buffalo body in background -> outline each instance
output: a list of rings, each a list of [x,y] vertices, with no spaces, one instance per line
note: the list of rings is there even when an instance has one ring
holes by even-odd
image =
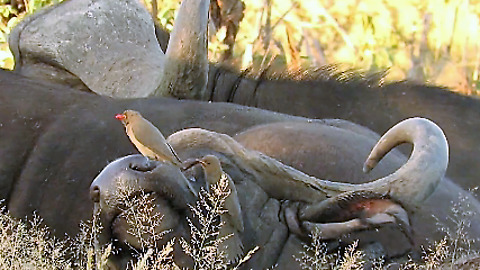
[[[187,16],[177,18],[170,45],[167,51],[168,33],[156,28],[147,11],[134,0],[110,1],[73,0],[65,2],[29,17],[15,28],[9,39],[16,62],[16,71],[29,77],[51,81],[86,91],[94,91],[101,94],[123,97],[132,96],[144,96],[155,93],[160,88],[170,90],[162,94],[174,97],[229,102],[312,118],[336,118],[348,120],[369,128],[378,133],[382,133],[399,121],[411,117],[423,117],[433,120],[446,132],[451,148],[451,159],[447,175],[466,189],[476,187],[480,168],[477,164],[480,151],[478,130],[480,126],[480,102],[477,98],[463,96],[438,87],[406,82],[384,83],[382,76],[363,77],[353,72],[337,73],[328,67],[323,70],[307,72],[302,80],[284,79],[252,78],[212,64],[207,71],[205,46],[207,1],[185,1],[184,9]],[[164,75],[164,70],[173,71]],[[186,48],[180,44],[189,44]]]

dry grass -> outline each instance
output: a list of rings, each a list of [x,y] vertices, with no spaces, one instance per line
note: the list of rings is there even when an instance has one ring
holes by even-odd
[[[364,260],[364,253],[357,249],[358,242],[355,242],[346,248],[343,253],[327,253],[326,244],[320,241],[317,233],[312,234],[312,243],[305,246],[305,250],[297,259],[302,269],[307,270],[358,270],[363,269],[367,261]],[[452,269],[457,269],[457,265],[464,264],[471,259],[477,259],[478,255],[476,256],[463,254],[453,261],[454,253],[459,254],[452,244],[455,240],[450,239],[446,238],[433,244],[429,247],[425,249],[424,254],[421,261],[415,261],[410,258],[407,262],[399,263],[394,262],[386,263],[383,258],[379,258],[371,264],[371,268],[365,268],[377,270],[386,269],[394,265],[394,269],[409,270],[429,270]]]
[[[216,270],[227,269],[237,269],[252,256],[258,247],[253,249],[234,263],[229,263],[225,253],[219,248],[224,241],[234,235],[227,235],[222,238],[219,234],[221,227],[225,225],[223,221],[221,221],[220,216],[228,211],[223,207],[226,199],[231,193],[228,187],[228,180],[224,173],[218,183],[210,186],[210,193],[202,189],[199,195],[200,198],[195,206],[191,206],[191,210],[194,214],[196,221],[188,220],[191,233],[191,237],[190,241],[181,238],[181,244],[184,252],[194,260],[194,269]]]
[[[322,270],[326,269],[343,270],[355,270],[362,269],[365,263],[363,259],[364,255],[361,251],[357,250],[358,241],[357,241],[347,247],[344,253],[327,253],[327,246],[325,242],[321,241],[320,232],[316,231],[311,236],[312,242],[309,244],[304,246],[305,250],[296,259],[299,263],[302,269],[307,270]]]
[[[97,238],[102,228],[98,221],[98,216],[94,215],[92,220],[81,224],[79,234],[74,238],[60,240],[51,236],[48,229],[42,223],[40,218],[34,215],[28,222],[12,218],[3,207],[0,216],[0,269],[106,269],[110,256],[114,250],[111,244],[104,246],[98,246]],[[193,269],[211,270],[224,269],[237,269],[257,251],[258,246],[233,263],[228,263],[224,252],[219,248],[222,242],[232,236],[219,237],[219,231],[224,224],[219,217],[227,211],[223,205],[230,192],[225,176],[217,184],[210,187],[210,192],[201,191],[199,200],[191,208],[194,220],[187,219],[190,229],[190,239],[179,239],[183,252],[192,258],[194,265]],[[141,248],[132,248],[133,260],[128,263],[128,269],[136,270],[157,269],[165,270],[180,269],[172,259],[176,238],[171,239],[165,246],[158,246],[157,241],[168,235],[168,231],[156,230],[163,217],[155,212],[155,194],[139,192],[135,193],[127,188],[120,188],[118,192],[123,201],[121,205],[122,214],[130,228],[128,232],[137,240],[136,246]],[[480,266],[478,251],[471,249],[474,240],[467,233],[468,227],[472,225],[469,220],[474,213],[467,211],[466,199],[462,200],[454,206],[454,215],[450,219],[456,225],[454,230],[444,230],[447,237],[425,249],[422,261],[409,260],[405,262],[396,264],[399,269],[410,270],[454,269],[471,265]],[[316,232],[311,235],[311,242],[305,245],[305,249],[296,259],[302,269],[311,270],[329,269],[336,270],[352,270],[363,269],[366,264],[364,253],[357,249],[357,242],[338,252],[327,252],[327,244],[321,241],[320,234]],[[368,269],[387,269],[392,263],[386,263],[381,257]],[[440,223],[438,228],[447,228]]]
[[[175,239],[173,239],[164,246],[158,246],[157,242],[170,232],[157,230],[164,217],[155,211],[155,198],[154,194],[141,192],[135,196],[131,196],[132,191],[125,187],[124,189],[120,189],[120,197],[123,200],[121,217],[124,217],[130,228],[126,232],[133,236],[136,241],[136,246],[141,247],[138,249],[131,248],[135,259],[128,264],[130,269],[135,270],[154,269],[163,270],[178,269],[173,260],[173,247]]]
[[[96,239],[101,229],[96,216],[90,222],[81,224],[80,233],[76,238],[63,240],[56,239],[50,235],[47,228],[42,225],[40,218],[35,216],[27,223],[10,217],[4,208],[0,214],[0,269],[105,269],[113,249],[111,245],[99,247]],[[252,256],[258,247],[250,251],[234,264],[228,264],[223,253],[218,247],[226,238],[219,237],[219,230],[223,224],[220,220],[220,215],[224,213],[223,203],[230,192],[225,180],[212,187],[210,193],[202,190],[200,198],[196,205],[191,207],[195,220],[188,220],[191,231],[191,240],[180,239],[183,251],[194,260],[194,269],[237,269]],[[174,248],[175,238],[162,247],[158,247],[156,241],[169,233],[155,230],[162,217],[154,213],[154,194],[141,193],[136,196],[131,196],[126,193],[125,201],[121,208],[130,227],[129,233],[137,238],[142,248],[135,251],[134,258],[128,265],[128,269],[140,270],[149,269],[180,269],[173,261],[172,256]],[[422,262],[410,260],[400,265],[400,269],[410,270],[455,269],[459,262],[463,264],[471,258],[478,258],[478,253],[471,250],[464,226],[469,223],[462,213],[457,218],[462,219],[457,224],[462,227],[448,234],[446,238],[426,249]],[[305,245],[305,250],[297,258],[301,269],[316,270],[323,269],[346,270],[364,269],[365,261],[363,252],[357,249],[357,241],[341,252],[327,253],[326,244],[321,241],[318,233],[313,233],[311,243]],[[387,269],[389,265],[381,259],[373,264],[373,270]]]
[[[390,266],[395,265],[394,269],[411,270],[440,270],[464,269],[478,269],[480,266],[480,256],[479,251],[472,248],[473,244],[478,241],[468,234],[468,230],[470,226],[476,226],[476,224],[471,224],[471,219],[476,213],[469,211],[468,199],[460,194],[458,203],[452,206],[453,212],[453,216],[449,217],[451,223],[454,224],[453,229],[448,229],[449,227],[442,223],[438,222],[438,228],[445,233],[445,237],[440,241],[433,243],[429,246],[424,248],[422,259],[421,261],[415,261],[410,258],[405,262],[392,262],[386,263],[383,258],[379,258],[371,264],[372,269],[378,270],[383,269],[389,269]],[[315,231],[311,236],[312,241],[305,246],[305,251],[300,254],[296,259],[302,268],[308,270],[332,269],[336,270],[357,269],[363,269],[365,264],[363,251],[357,250],[357,241],[347,247],[343,253],[327,253],[327,247],[325,243],[321,241],[319,232]]]
[[[70,269],[71,261],[66,258],[68,251],[68,246],[66,241],[60,241],[50,236],[48,231],[41,223],[40,217],[34,217],[27,223],[10,217],[3,207],[0,217],[0,269]]]
[[[420,0],[398,1],[376,0],[348,0],[336,1],[332,0],[284,1],[264,0],[266,1],[245,1],[247,8],[245,18],[240,27],[235,50],[237,57],[245,60],[240,66],[245,67],[252,63],[264,61],[261,56],[272,57],[292,68],[316,66],[335,63],[348,63],[351,67],[371,71],[390,69],[387,79],[396,80],[407,79],[431,82],[449,86],[456,90],[468,93],[476,91],[476,84],[479,79],[480,40],[479,33],[479,19],[480,3],[466,0],[445,1],[441,0]]]

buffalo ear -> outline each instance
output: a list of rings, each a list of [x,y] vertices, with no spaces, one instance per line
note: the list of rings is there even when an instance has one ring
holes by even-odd
[[[395,224],[411,243],[413,243],[412,232],[408,212],[399,204],[381,194],[377,194],[367,191],[358,191],[356,192],[346,192],[320,202],[300,207],[298,216],[303,232],[310,235],[316,232],[324,240],[337,238],[348,233],[361,230],[374,229],[387,224]]]
[[[86,91],[92,91],[98,94],[118,98],[134,98],[152,96],[171,96],[179,98],[197,98],[203,95],[206,87],[208,68],[206,38],[209,2],[205,0],[198,1],[188,0],[183,1],[169,44],[166,57],[159,45],[153,20],[148,11],[137,1],[126,1],[120,6],[116,1],[104,0],[81,0],[77,1],[66,1],[28,17],[17,25],[9,36],[9,44],[15,59],[15,71],[25,76],[51,82]]]

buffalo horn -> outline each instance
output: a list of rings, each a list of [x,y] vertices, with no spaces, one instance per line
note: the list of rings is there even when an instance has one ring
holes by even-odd
[[[364,184],[353,184],[317,179],[258,152],[246,148],[229,136],[197,128],[187,129],[171,135],[167,140],[176,148],[186,148],[195,147],[209,149],[223,154],[244,171],[245,175],[253,175],[253,179],[271,196],[275,198],[303,201],[309,203],[314,203],[347,191],[367,191],[386,195],[406,206],[415,206],[427,198],[434,190],[444,175],[448,164],[448,146],[447,141],[441,129],[435,124],[429,120],[421,118],[411,118],[401,122],[389,130],[380,140],[374,148],[366,163],[365,168],[373,168],[378,161],[395,146],[407,142],[413,144],[413,151],[408,161],[396,171],[385,177]]]

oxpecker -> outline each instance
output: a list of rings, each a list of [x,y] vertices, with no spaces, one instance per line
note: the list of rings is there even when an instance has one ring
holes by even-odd
[[[142,116],[139,112],[132,110],[125,110],[122,114],[118,114],[114,117],[121,121],[124,126],[125,126],[126,132],[130,140],[142,155],[152,160],[163,161],[169,162],[181,167],[182,162],[170,144],[166,140],[162,133],[154,125],[144,118]]]
[[[198,161],[204,169],[205,177],[207,184],[207,189],[209,190],[211,185],[218,184],[221,178],[223,177],[227,179],[230,192],[224,203],[224,208],[228,211],[220,216],[224,224],[220,230],[219,235],[221,237],[232,235],[224,241],[222,245],[229,261],[237,260],[243,254],[243,245],[239,236],[239,233],[244,231],[244,226],[240,203],[234,183],[230,176],[223,171],[219,159],[213,155],[207,155]]]

